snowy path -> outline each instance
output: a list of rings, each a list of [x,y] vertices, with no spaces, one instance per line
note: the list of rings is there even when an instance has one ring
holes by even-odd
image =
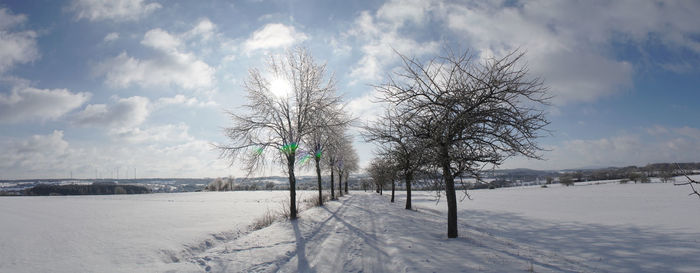
[[[445,234],[445,218],[439,213],[403,210],[403,204],[387,202],[387,196],[356,192],[335,202],[328,202],[325,207],[312,209],[302,212],[300,220],[275,223],[267,228],[247,234],[236,239],[215,246],[179,263],[171,264],[173,271],[248,272],[454,272],[474,271],[495,272],[524,272],[532,268],[537,272],[588,272],[597,271],[576,259],[562,257],[554,253],[537,249],[461,225],[460,239],[446,239]]]

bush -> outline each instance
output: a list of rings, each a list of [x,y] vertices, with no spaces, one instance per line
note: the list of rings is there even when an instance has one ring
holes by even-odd
[[[675,180],[673,176],[673,173],[669,171],[664,171],[660,173],[659,177],[661,181],[662,182],[664,183],[676,181]]]
[[[127,191],[122,187],[117,186],[116,188],[115,186],[114,193],[117,194],[127,194]]]
[[[554,179],[553,177],[549,176],[547,176],[546,179],[546,184],[552,184],[552,183]]]
[[[317,207],[321,205],[318,196],[315,196],[311,198],[308,198],[303,201],[307,208]],[[323,202],[324,204],[330,200],[330,195],[328,194],[324,194],[323,197]]]
[[[274,213],[268,209],[267,209],[264,215],[256,220],[248,227],[252,230],[259,230],[261,229],[269,226],[278,218],[275,213]]]
[[[287,198],[285,200],[280,202],[280,216],[285,219],[289,219],[291,215],[290,210],[289,203],[290,205],[290,200],[291,199]],[[302,196],[301,194],[298,194],[296,199],[296,203],[297,215],[305,209],[301,206]]]
[[[651,179],[647,176],[641,176],[639,179],[640,183],[650,183],[651,181]]]
[[[571,176],[566,175],[561,177],[560,178],[560,184],[564,185],[568,187],[569,186],[573,186],[574,184],[574,182]]]
[[[204,190],[211,191],[230,191],[234,189],[234,184],[233,186],[234,179],[230,177],[226,178],[218,178],[213,181],[206,186]]]
[[[626,178],[624,179],[619,180],[619,183],[622,184],[627,184],[630,180]]]
[[[280,219],[289,219],[290,215],[289,206],[289,199],[287,199],[279,203],[280,207],[279,211],[275,212],[268,208],[264,214],[264,215],[254,221],[249,227],[252,230],[258,230],[269,226],[277,220]],[[297,213],[312,207],[319,206],[318,198],[317,196],[310,198],[302,199],[300,194],[297,199]],[[330,200],[330,196],[327,194],[323,196],[324,203]],[[302,202],[305,206],[300,206]]]

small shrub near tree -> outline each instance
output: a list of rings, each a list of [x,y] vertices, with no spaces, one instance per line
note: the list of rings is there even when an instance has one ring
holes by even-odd
[[[669,171],[664,171],[660,173],[659,177],[662,183],[674,182],[675,180],[674,176],[673,178],[673,173]]]
[[[262,229],[271,225],[277,219],[277,215],[269,209],[267,209],[264,215],[261,217],[253,221],[253,223],[249,226],[250,230],[254,230],[253,231]]]
[[[574,181],[572,177],[568,175],[563,175],[565,176],[561,176],[559,180],[560,180],[560,184],[564,185],[568,187],[568,186],[572,186],[574,185]]]
[[[641,177],[640,175],[639,182],[642,183],[651,183],[651,181],[650,177],[646,176],[647,175],[642,175]]]

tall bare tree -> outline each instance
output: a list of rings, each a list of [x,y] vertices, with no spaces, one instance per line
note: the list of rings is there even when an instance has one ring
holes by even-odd
[[[359,168],[359,159],[356,151],[352,144],[352,139],[350,136],[346,136],[346,140],[343,146],[344,146],[343,151],[340,157],[338,169],[339,169],[339,177],[344,177],[344,191],[346,194],[349,193],[349,188],[348,184],[349,178],[350,173],[357,171]]]
[[[376,192],[383,196],[383,190],[384,186],[388,183],[395,183],[397,172],[396,164],[392,163],[395,162],[384,154],[381,153],[371,161],[369,165],[366,171],[367,171],[376,187]],[[392,203],[394,197],[392,192]]]
[[[328,138],[324,154],[323,161],[324,165],[330,172],[330,191],[332,200],[336,199],[335,186],[335,177],[338,164],[339,160],[339,156],[342,151],[342,139],[344,135],[344,132],[340,134],[334,134]]]
[[[350,135],[344,134],[337,141],[334,145],[334,149],[332,149],[333,156],[335,160],[335,168],[338,172],[338,197],[343,196],[343,190],[342,183],[343,179],[348,172],[349,168],[356,169],[357,160],[357,156],[353,146],[352,145],[352,138]]]
[[[548,123],[543,110],[539,108],[548,101],[548,95],[541,79],[528,75],[528,70],[522,65],[523,53],[513,52],[501,58],[488,58],[482,61],[477,60],[467,51],[458,54],[448,49],[444,56],[425,61],[400,55],[403,61],[403,70],[389,77],[388,82],[376,88],[382,93],[382,100],[396,108],[397,112],[408,123],[404,126],[430,150],[435,159],[434,164],[440,167],[448,209],[448,223],[447,234],[449,238],[458,237],[455,179],[467,175],[477,176],[480,169],[487,165],[500,165],[506,157],[517,155],[533,158],[540,158],[537,152],[541,150],[535,141]]]
[[[312,156],[314,160],[314,165],[317,177],[319,200],[319,205],[323,206],[321,166],[321,159],[324,155],[324,151],[330,149],[334,144],[336,139],[340,138],[344,133],[351,120],[347,114],[341,106],[340,97],[335,97],[334,100],[329,102],[329,107],[327,107],[312,117],[312,122],[314,125],[313,131],[304,138],[304,142],[310,149],[310,154],[305,156]]]
[[[217,146],[223,158],[230,160],[232,166],[236,160],[241,160],[249,175],[265,166],[267,155],[273,156],[275,161],[285,165],[289,180],[290,198],[290,218],[297,218],[295,165],[297,150],[303,139],[314,130],[314,117],[329,107],[333,107],[336,100],[333,77],[327,77],[326,65],[316,63],[308,50],[304,48],[294,48],[284,56],[271,57],[264,73],[255,68],[250,69],[248,78],[244,81],[244,87],[247,92],[248,104],[244,105],[242,113],[228,112],[233,122],[233,126],[225,129],[225,134],[231,142]]]
[[[424,162],[426,158],[426,153],[423,149],[419,139],[413,136],[411,131],[408,127],[408,116],[397,113],[395,109],[390,108],[385,111],[384,115],[371,124],[364,127],[362,135],[366,141],[375,142],[384,147],[384,153],[389,153],[397,162],[401,170],[401,175],[404,180],[406,188],[406,200],[405,209],[412,209],[412,183],[416,172]]]

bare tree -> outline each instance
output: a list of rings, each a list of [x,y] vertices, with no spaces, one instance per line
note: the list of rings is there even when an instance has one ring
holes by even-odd
[[[254,68],[249,70],[249,75],[243,84],[247,94],[248,104],[244,105],[243,113],[228,112],[234,125],[224,130],[231,143],[217,146],[221,153],[221,157],[229,159],[232,166],[235,160],[241,160],[249,175],[265,166],[266,155],[274,156],[275,162],[286,164],[290,191],[290,218],[297,218],[295,165],[297,150],[303,138],[314,131],[314,116],[335,104],[334,83],[332,77],[326,78],[326,64],[317,64],[307,49],[295,48],[282,57],[271,57],[267,66],[267,75]]]
[[[468,51],[457,54],[447,48],[446,55],[425,62],[399,54],[403,61],[403,70],[390,77],[386,83],[376,88],[382,93],[382,101],[392,106],[407,122],[405,126],[413,136],[423,141],[426,149],[431,149],[441,174],[448,206],[448,223],[447,234],[449,238],[457,237],[457,202],[455,190],[455,177],[470,175],[478,177],[478,172],[487,165],[500,165],[507,157],[518,155],[533,158],[541,158],[537,153],[541,149],[534,140],[548,123],[540,106],[547,103],[546,89],[540,79],[530,77],[526,68],[519,65],[524,53],[513,52],[501,58],[488,58],[482,61],[476,61]]]
[[[349,193],[349,180],[350,174],[359,170],[359,158],[355,149],[353,148],[348,151],[349,152],[345,155],[344,164],[344,169],[343,173],[345,176],[345,193]]]
[[[345,135],[341,143],[340,150],[338,156],[338,160],[337,164],[339,179],[339,192],[343,193],[341,185],[344,178],[345,183],[345,187],[344,192],[348,194],[348,184],[349,174],[358,170],[359,168],[359,159],[355,149],[352,143],[352,136],[348,135]]]
[[[341,152],[342,138],[342,134],[335,134],[328,138],[327,143],[325,151],[325,155],[323,158],[323,162],[325,166],[330,172],[330,187],[331,199],[334,200],[336,199],[335,190],[335,175],[339,159],[339,155]]]
[[[676,164],[677,168],[681,171],[688,181],[686,182],[675,183],[673,184],[677,186],[680,185],[687,185],[691,188],[692,192],[688,195],[697,195],[700,199],[700,192],[695,188],[694,184],[700,185],[700,182],[694,180],[679,166],[677,162]]]
[[[388,183],[394,181],[396,174],[396,168],[391,164],[391,160],[385,157],[380,156],[374,159],[368,166],[367,171],[376,187],[376,192],[382,195],[384,186]]]
[[[311,150],[305,157],[313,157],[315,164],[315,169],[317,177],[319,200],[319,205],[323,206],[322,186],[321,165],[321,159],[326,149],[333,144],[334,140],[340,138],[345,131],[347,125],[352,121],[342,108],[340,98],[338,97],[333,97],[333,101],[327,102],[329,106],[319,111],[312,118],[312,123],[314,124],[313,131],[305,137],[304,141]]]
[[[565,174],[559,177],[559,182],[560,184],[568,187],[568,186],[572,186],[575,184],[571,174]]]
[[[422,145],[419,139],[413,136],[411,130],[407,127],[408,123],[407,116],[398,114],[395,109],[386,109],[384,115],[371,124],[363,127],[363,136],[366,141],[378,143],[384,147],[385,153],[389,153],[397,162],[401,169],[406,188],[406,200],[405,209],[412,209],[412,195],[411,188],[415,173],[424,162],[426,153],[421,149]]]
[[[367,172],[372,179],[372,183],[376,186],[376,192],[383,196],[384,186],[388,183],[392,183],[391,202],[394,203],[394,194],[395,192],[397,171],[398,169],[396,165],[394,160],[390,158],[386,153],[380,152],[377,157],[374,158],[367,168]]]

